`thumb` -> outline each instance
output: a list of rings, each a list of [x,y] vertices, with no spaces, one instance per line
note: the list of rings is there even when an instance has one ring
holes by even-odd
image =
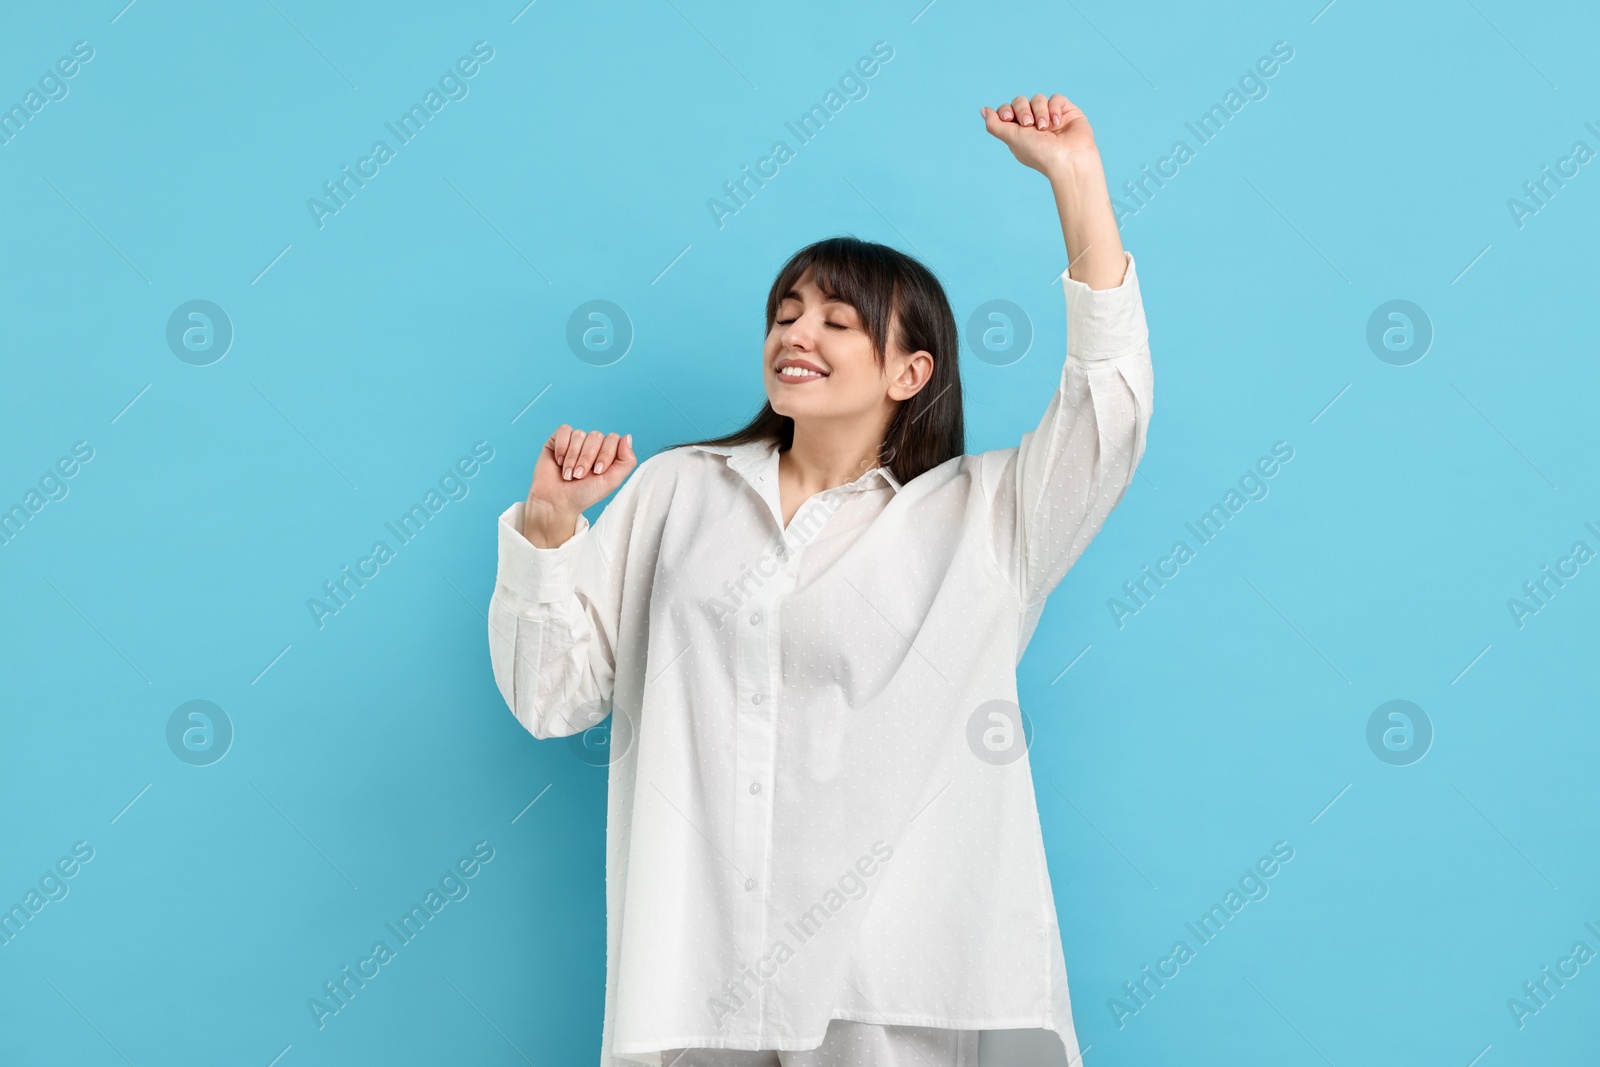
[[[1008,145],[1020,134],[1022,127],[1015,123],[1009,123],[1000,119],[997,112],[992,108],[983,106],[979,109],[984,118],[986,130],[992,135]]]

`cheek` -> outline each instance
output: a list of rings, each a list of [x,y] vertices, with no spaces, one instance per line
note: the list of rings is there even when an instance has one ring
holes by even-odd
[[[834,376],[853,386],[860,386],[876,380],[879,371],[870,341],[859,334],[847,339],[840,339],[822,353],[827,357]]]

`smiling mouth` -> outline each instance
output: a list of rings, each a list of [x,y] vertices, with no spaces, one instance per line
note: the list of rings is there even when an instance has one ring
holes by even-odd
[[[787,382],[799,383],[819,380],[828,376],[797,367],[787,367],[776,372],[776,376],[781,380]]]

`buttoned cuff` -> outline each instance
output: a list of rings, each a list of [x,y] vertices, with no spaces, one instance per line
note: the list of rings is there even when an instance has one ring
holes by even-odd
[[[1113,358],[1135,352],[1147,343],[1148,335],[1134,259],[1131,252],[1124,250],[1125,272],[1121,283],[1113,288],[1097,290],[1063,272],[1062,276],[1067,306],[1067,350],[1070,357],[1089,362]]]
[[[574,573],[577,553],[590,527],[587,517],[579,513],[574,535],[561,545],[553,548],[539,548],[528,541],[521,532],[524,501],[518,501],[500,515],[498,526],[498,582],[506,586],[520,602],[531,604],[564,602],[575,593]]]

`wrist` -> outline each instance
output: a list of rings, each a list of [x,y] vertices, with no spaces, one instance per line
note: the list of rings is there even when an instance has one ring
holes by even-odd
[[[538,548],[557,548],[575,535],[579,513],[565,512],[547,503],[530,498],[524,505],[521,531],[525,539]]]
[[[1097,149],[1076,150],[1061,160],[1052,163],[1044,169],[1044,173],[1053,186],[1070,190],[1089,191],[1106,185],[1103,163]]]

